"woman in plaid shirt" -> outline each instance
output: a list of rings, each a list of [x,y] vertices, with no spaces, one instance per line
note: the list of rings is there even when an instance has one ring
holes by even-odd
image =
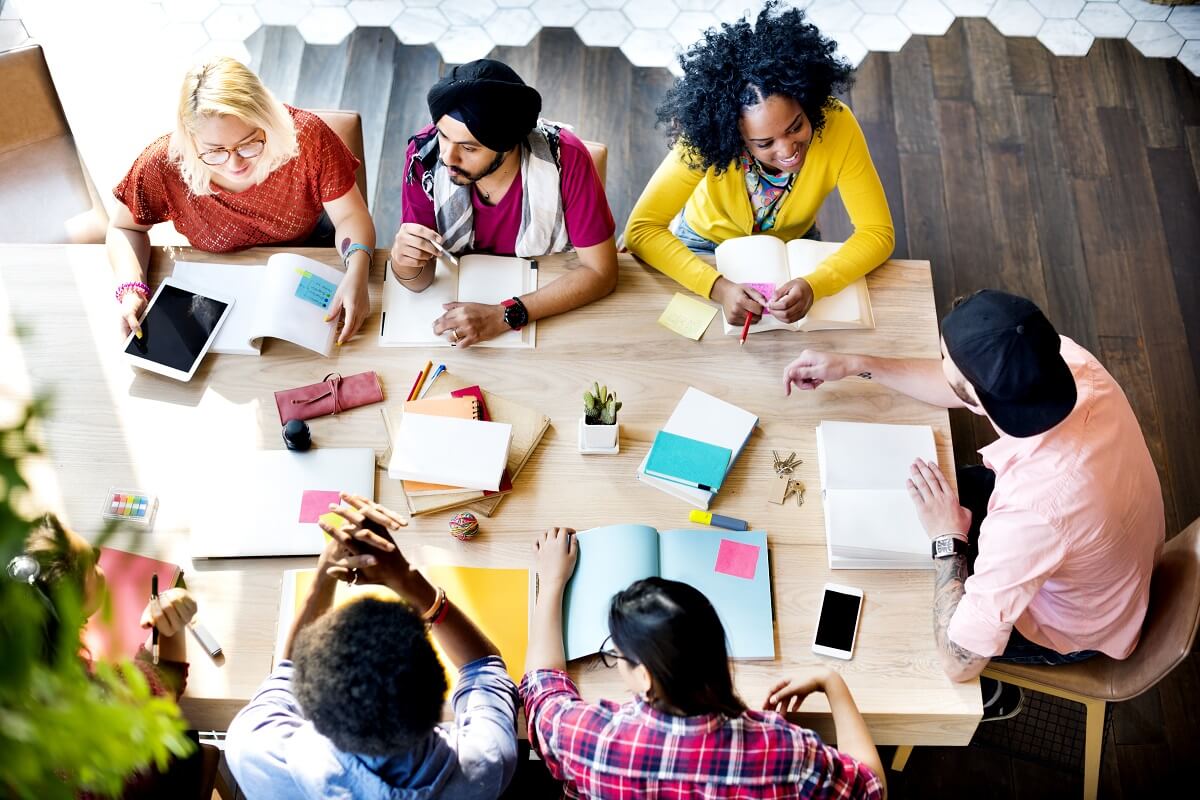
[[[840,675],[832,671],[775,685],[760,711],[747,708],[733,689],[723,628],[713,607],[701,593],[687,584],[656,578],[638,581],[614,597],[609,616],[610,644],[600,652],[606,666],[616,666],[635,698],[627,703],[586,703],[565,670],[561,611],[564,588],[575,566],[577,548],[571,528],[553,528],[534,542],[539,585],[525,673],[519,690],[528,720],[530,741],[570,798],[679,798],[883,798],[885,790],[883,767],[864,721]],[[827,694],[841,751],[825,745],[815,733],[788,722],[783,714],[797,710],[807,695],[817,690]]]

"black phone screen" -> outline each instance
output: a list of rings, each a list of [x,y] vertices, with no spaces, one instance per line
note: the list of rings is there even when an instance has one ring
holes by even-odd
[[[227,307],[226,303],[202,296],[176,286],[166,285],[156,297],[149,311],[141,322],[142,338],[132,337],[125,352],[186,373],[191,371],[193,365],[200,356]]]
[[[826,589],[815,640],[817,645],[832,649],[850,651],[853,643],[861,600],[861,596],[847,594]]]

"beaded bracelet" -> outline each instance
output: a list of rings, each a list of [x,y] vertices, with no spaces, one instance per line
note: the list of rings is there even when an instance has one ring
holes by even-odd
[[[444,588],[438,587],[433,605],[425,612],[420,617],[421,621],[431,625],[435,625],[441,622],[444,617],[449,605]]]
[[[126,282],[119,285],[115,291],[115,298],[118,303],[121,303],[124,295],[130,291],[134,291],[141,295],[143,298],[148,300],[150,295],[150,289],[148,285],[139,281],[133,282]]]

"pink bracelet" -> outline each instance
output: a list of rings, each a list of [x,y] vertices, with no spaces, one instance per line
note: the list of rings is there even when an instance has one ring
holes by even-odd
[[[119,285],[115,291],[115,298],[118,303],[122,302],[123,296],[130,291],[134,291],[141,295],[143,298],[148,300],[150,295],[150,289],[148,285],[139,281],[137,282],[126,282]]]

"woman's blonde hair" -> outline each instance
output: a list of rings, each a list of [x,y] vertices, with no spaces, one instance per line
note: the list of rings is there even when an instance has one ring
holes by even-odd
[[[198,125],[205,119],[222,115],[231,115],[265,131],[265,146],[262,154],[254,162],[252,176],[256,184],[263,182],[271,172],[297,155],[299,148],[294,123],[288,111],[246,66],[232,58],[220,57],[188,70],[181,89],[176,129],[171,138],[169,151],[172,159],[178,163],[182,177],[192,193],[199,195],[211,194],[211,168],[202,161],[195,136]]]

